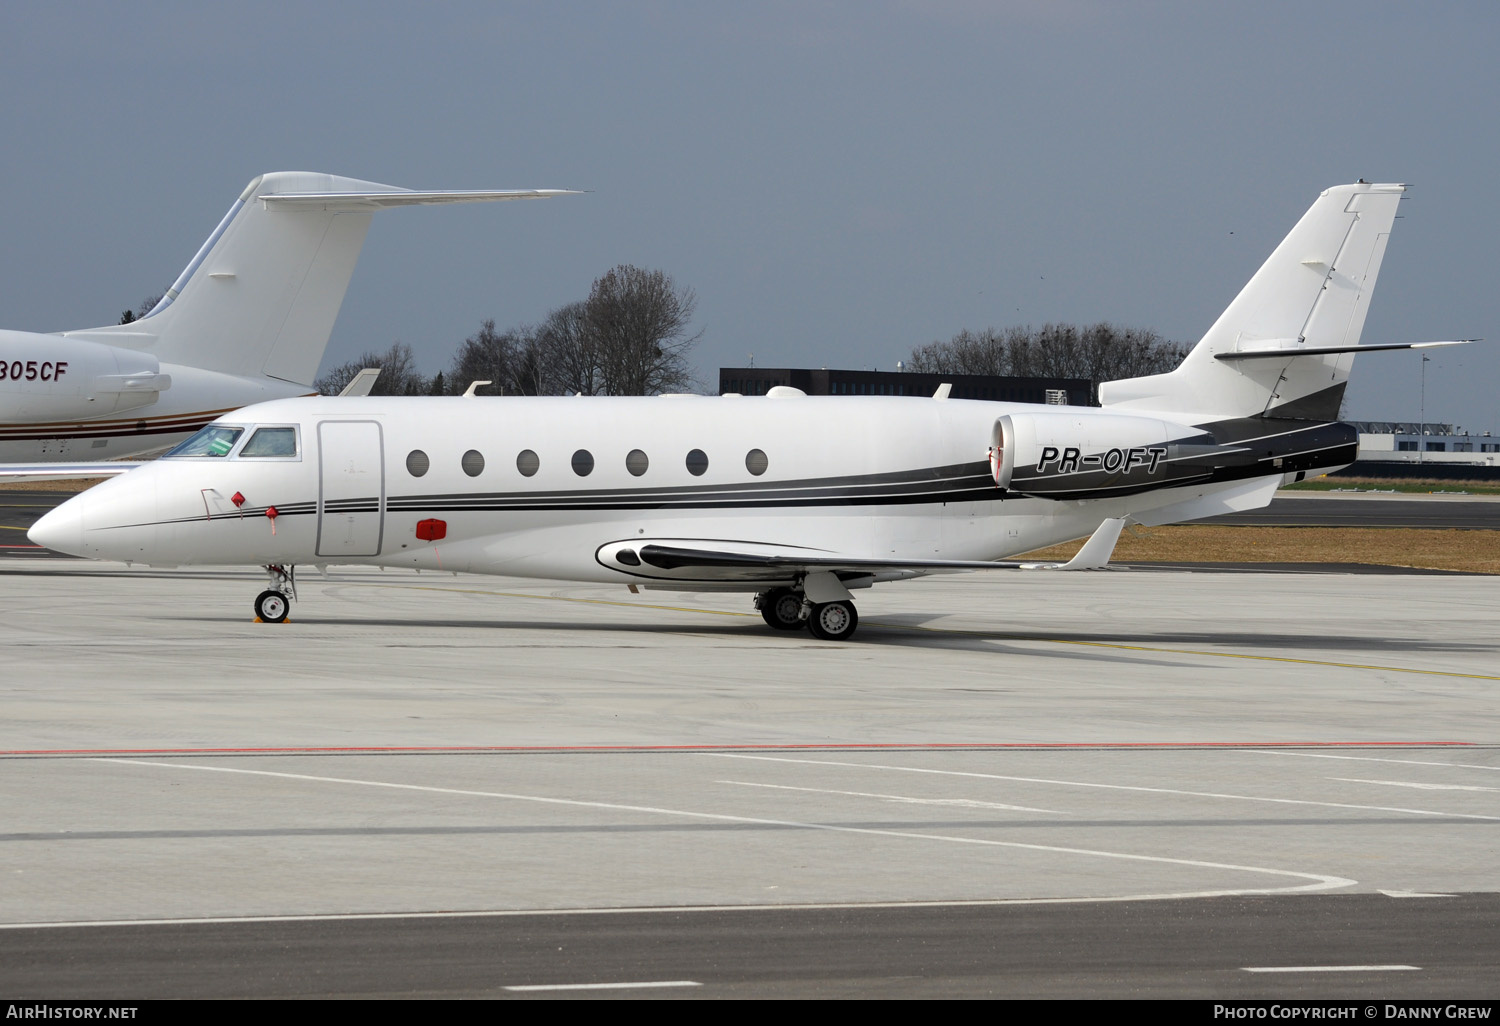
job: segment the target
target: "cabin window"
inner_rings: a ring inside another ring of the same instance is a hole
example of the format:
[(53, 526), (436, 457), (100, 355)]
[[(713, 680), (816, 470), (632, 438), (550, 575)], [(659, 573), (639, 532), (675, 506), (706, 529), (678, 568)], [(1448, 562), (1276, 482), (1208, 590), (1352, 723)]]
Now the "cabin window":
[(693, 449), (687, 455), (685, 463), (689, 473), (695, 476), (701, 476), (707, 471), (709, 462), (707, 456), (701, 449)]
[(483, 472), (485, 465), (485, 460), (482, 454), (476, 450), (469, 450), (461, 457), (461, 466), (465, 474), (471, 477), (477, 477)]
[(257, 430), (239, 453), (239, 457), (296, 457), (298, 453), (296, 427), (265, 427)]
[(649, 466), (649, 460), (647, 454), (638, 449), (634, 449), (626, 456), (626, 467), (631, 475), (637, 477), (643, 476)]
[(210, 425), (203, 428), (165, 454), (165, 458), (196, 457), (223, 457), (228, 455), (245, 429), (241, 427), (231, 427), (216, 425)]
[(754, 476), (759, 476), (764, 474), (768, 468), (768, 458), (764, 451), (757, 448), (748, 451), (745, 462), (747, 470)]
[(418, 449), (410, 452), (405, 459), (406, 467), (411, 476), (419, 478), (425, 475), (430, 468), (430, 459), (424, 451)]
[(572, 454), (571, 464), (573, 471), (580, 477), (588, 476), (594, 468), (594, 458), (589, 451), (581, 449)]

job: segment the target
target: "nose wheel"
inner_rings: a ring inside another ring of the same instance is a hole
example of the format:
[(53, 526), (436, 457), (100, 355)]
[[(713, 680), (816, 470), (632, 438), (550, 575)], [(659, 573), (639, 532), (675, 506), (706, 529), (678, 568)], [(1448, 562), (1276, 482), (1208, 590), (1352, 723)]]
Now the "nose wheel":
[(289, 611), (289, 599), (284, 593), (274, 590), (266, 590), (259, 594), (255, 600), (254, 606), (257, 619), (263, 622), (272, 623), (280, 623), (285, 622)]
[(290, 603), (296, 599), (295, 570), (293, 566), (269, 565), (264, 567), (268, 575), (268, 588), (257, 596), (254, 603), (255, 614), (258, 621), (268, 623), (284, 623), (288, 616)]

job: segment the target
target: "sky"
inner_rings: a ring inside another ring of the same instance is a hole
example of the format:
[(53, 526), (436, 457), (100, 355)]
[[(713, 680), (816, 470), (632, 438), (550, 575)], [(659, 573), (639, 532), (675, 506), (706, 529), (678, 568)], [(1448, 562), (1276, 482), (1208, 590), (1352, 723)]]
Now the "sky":
[(49, 332), (109, 323), (171, 283), (251, 177), (270, 170), (322, 171), (410, 188), (572, 188), (587, 194), (539, 202), (394, 210), (376, 216), (325, 356), (324, 369), (400, 341), (412, 346), (425, 373), (446, 369), (458, 344), (490, 317), (501, 327), (537, 322), (621, 262), (663, 270), (697, 295), (695, 371), (712, 391), (719, 366), (893, 368), (916, 346), (982, 327), (1107, 320), (1195, 342), (1324, 187), (1357, 180), (1409, 182), (1361, 340), (1368, 343), (1484, 337), (1488, 342), (1430, 352), (1424, 382), (1418, 353), (1361, 356), (1350, 383), (1349, 419), (1440, 421), (1500, 433), (1500, 289), (1496, 285), (1497, 204), (1467, 190), (1500, 157), (1500, 3), (1182, 2), (1175, 0), (889, 0), (477, 3), (58, 3), (0, 5), (0, 327)]

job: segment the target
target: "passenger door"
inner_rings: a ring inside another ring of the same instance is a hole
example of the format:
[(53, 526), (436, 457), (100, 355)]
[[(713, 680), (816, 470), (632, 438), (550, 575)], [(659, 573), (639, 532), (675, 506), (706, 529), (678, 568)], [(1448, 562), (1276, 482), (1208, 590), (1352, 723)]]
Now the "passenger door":
[(321, 557), (365, 557), (378, 555), (381, 547), (385, 506), (383, 440), (379, 422), (366, 421), (323, 421), (318, 424), (320, 479), (316, 554)]

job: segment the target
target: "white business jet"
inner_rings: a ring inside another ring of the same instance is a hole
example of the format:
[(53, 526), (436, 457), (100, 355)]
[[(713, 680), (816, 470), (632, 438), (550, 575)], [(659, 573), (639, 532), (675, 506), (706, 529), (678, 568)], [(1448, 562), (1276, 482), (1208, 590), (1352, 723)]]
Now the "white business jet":
[(35, 543), (76, 555), (149, 564), (240, 564), (265, 566), (271, 585), (254, 602), (261, 621), (282, 621), (295, 594), (294, 565), (361, 564), (610, 583), (649, 588), (752, 592), (769, 627), (846, 640), (858, 625), (853, 591), (935, 572), (1043, 566), (1002, 559), (1055, 543), (1091, 536), (1065, 570), (1104, 566), (1126, 521), (1154, 525), (1264, 506), (1282, 482), (1347, 465), (1356, 457), (1357, 433), (1335, 419), (1355, 353), (1444, 343), (1358, 344), (1372, 289), (1403, 186), (1359, 183), (1325, 191), (1176, 371), (1101, 385), (1102, 407), (1056, 407), (933, 398), (813, 397), (783, 386), (763, 397), (521, 398), (295, 398), (257, 405), (220, 418), (154, 464), (86, 491), (42, 518), (29, 533)]
[(421, 192), (319, 173), (276, 172), (252, 180), (160, 301), (144, 316), (130, 323), (50, 334), (0, 330), (0, 479), (92, 476), (119, 473), (134, 464), (92, 463), (161, 449), (184, 439), (229, 410), (272, 399), (309, 394), (374, 212), (402, 206), (545, 198), (567, 190)]

